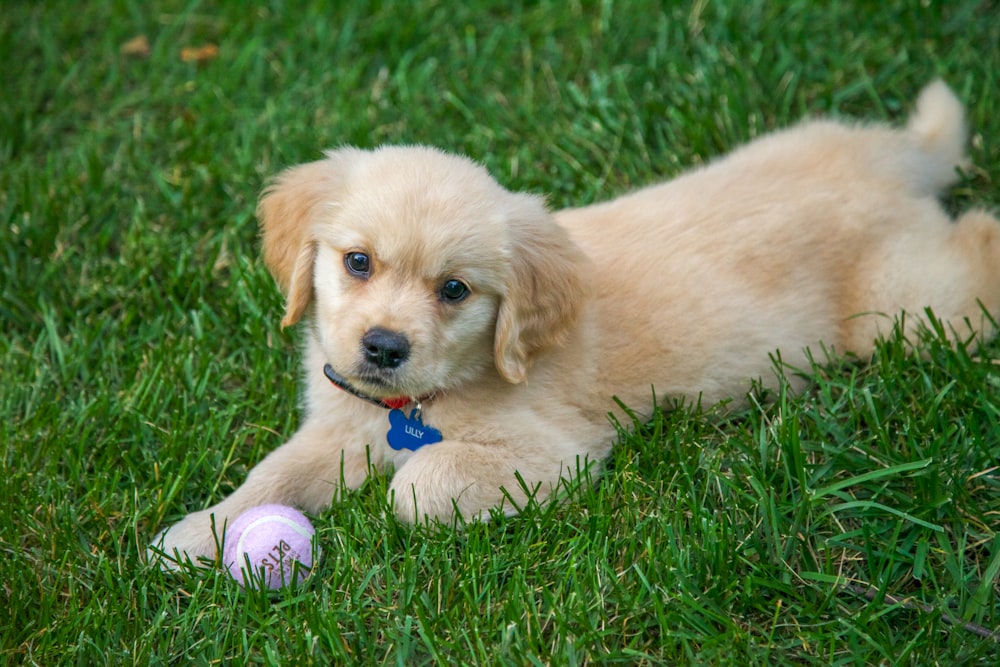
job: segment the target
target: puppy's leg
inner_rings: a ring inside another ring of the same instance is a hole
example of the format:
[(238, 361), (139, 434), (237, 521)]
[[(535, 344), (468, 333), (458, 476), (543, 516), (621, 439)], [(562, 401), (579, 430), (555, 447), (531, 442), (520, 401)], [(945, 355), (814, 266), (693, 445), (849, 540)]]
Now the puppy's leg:
[(334, 443), (343, 442), (344, 434), (334, 425), (315, 420), (306, 422), (290, 440), (269, 455), (252, 470), (243, 484), (229, 496), (210, 508), (192, 513), (154, 538), (150, 551), (151, 558), (163, 554), (162, 565), (169, 569), (186, 560), (215, 559), (226, 526), (245, 510), (258, 505), (273, 503), (293, 505), (313, 513), (329, 505), (336, 488), (343, 482), (348, 488), (358, 488), (367, 476), (368, 466), (367, 452), (340, 448)]
[[(907, 272), (912, 282), (909, 288), (914, 293), (924, 297), (924, 303), (904, 303), (905, 308), (913, 315), (922, 315), (922, 307), (930, 306), (935, 316), (944, 323), (947, 335), (957, 340), (964, 340), (973, 334), (990, 338), (995, 332), (990, 319), (984, 316), (983, 307), (994, 320), (1000, 316), (1000, 222), (987, 212), (973, 209), (948, 224), (941, 235), (929, 235), (923, 239), (923, 250), (919, 255), (909, 258), (910, 262)], [(913, 317), (914, 324), (922, 318)]]
[[(952, 222), (941, 212), (934, 213), (925, 224), (894, 237), (875, 256), (869, 268), (860, 272), (866, 282), (865, 297), (853, 304), (853, 313), (881, 313), (881, 315), (850, 317), (845, 323), (847, 348), (861, 355), (869, 355), (874, 339), (890, 332), (892, 315), (906, 311), (906, 334), (914, 339), (921, 327), (926, 325), (925, 309), (929, 307), (936, 318), (943, 322), (946, 334), (956, 340), (965, 340), (973, 333), (987, 338), (995, 333), (992, 323), (983, 313), (983, 307), (995, 321), (1000, 315), (1000, 221), (985, 211), (973, 210)], [(922, 215), (919, 211), (913, 211), (912, 218)]]
[[(951, 319), (968, 319), (973, 326), (980, 326), (982, 315), (980, 303), (995, 320), (1000, 316), (1000, 220), (984, 210), (971, 210), (960, 216), (951, 231), (950, 250), (955, 256), (955, 261), (963, 267), (968, 276), (968, 293), (960, 311), (951, 315)], [(982, 323), (981, 332), (988, 336), (994, 333), (990, 322)]]
[(413, 522), (428, 518), (448, 522), (458, 513), (467, 520), (486, 519), (491, 508), (500, 508), (510, 515), (532, 498), (540, 501), (550, 495), (563, 475), (576, 475), (576, 469), (566, 470), (562, 462), (535, 451), (528, 456), (517, 456), (500, 442), (489, 445), (447, 440), (420, 449), (394, 475), (390, 488), (390, 497), (396, 514), (402, 521)]

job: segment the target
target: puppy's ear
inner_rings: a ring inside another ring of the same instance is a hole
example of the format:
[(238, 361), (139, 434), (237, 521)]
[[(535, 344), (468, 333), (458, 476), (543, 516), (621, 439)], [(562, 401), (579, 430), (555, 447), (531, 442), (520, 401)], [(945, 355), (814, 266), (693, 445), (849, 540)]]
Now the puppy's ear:
[(495, 337), (495, 361), (498, 371), (509, 383), (523, 382), (536, 354), (563, 341), (576, 321), (586, 292), (583, 272), (587, 260), (565, 230), (556, 224), (539, 198), (526, 195), (516, 195), (522, 200), (519, 209), (509, 222), (512, 238), (510, 253), (511, 276), (498, 313)]
[(264, 262), (286, 297), (286, 311), (281, 323), (283, 327), (293, 325), (302, 318), (313, 297), (313, 269), (317, 251), (314, 226), (325, 219), (331, 219), (336, 204), (344, 187), (346, 162), (351, 155), (360, 152), (352, 149), (327, 152), (327, 159), (293, 167), (283, 172), (264, 191), (258, 204), (257, 213), (261, 226)]

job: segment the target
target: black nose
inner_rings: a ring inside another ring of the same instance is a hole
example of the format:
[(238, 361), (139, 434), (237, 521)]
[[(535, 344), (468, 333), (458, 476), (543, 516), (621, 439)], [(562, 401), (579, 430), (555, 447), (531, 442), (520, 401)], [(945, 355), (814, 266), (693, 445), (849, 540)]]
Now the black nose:
[(410, 352), (410, 345), (408, 340), (404, 335), (381, 328), (374, 328), (365, 333), (361, 342), (366, 361), (382, 369), (390, 369), (398, 367), (407, 360)]

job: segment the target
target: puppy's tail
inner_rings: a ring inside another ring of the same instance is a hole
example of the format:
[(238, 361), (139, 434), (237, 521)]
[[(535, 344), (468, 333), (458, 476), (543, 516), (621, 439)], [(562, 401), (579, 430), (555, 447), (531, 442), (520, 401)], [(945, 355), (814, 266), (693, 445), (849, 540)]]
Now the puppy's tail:
[(920, 154), (915, 175), (917, 188), (929, 194), (937, 193), (956, 182), (958, 177), (956, 168), (967, 165), (965, 150), (967, 139), (967, 130), (963, 105), (947, 85), (942, 80), (935, 80), (926, 86), (918, 96), (915, 112), (911, 115), (906, 130), (909, 138)]

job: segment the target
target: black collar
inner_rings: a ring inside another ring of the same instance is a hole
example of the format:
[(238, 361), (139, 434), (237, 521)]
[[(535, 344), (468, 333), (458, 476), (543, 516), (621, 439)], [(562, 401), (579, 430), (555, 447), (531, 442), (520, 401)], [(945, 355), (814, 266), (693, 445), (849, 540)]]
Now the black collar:
[(389, 410), (396, 409), (400, 409), (413, 401), (413, 399), (407, 396), (382, 399), (368, 395), (352, 385), (344, 378), (334, 371), (330, 364), (325, 364), (323, 369), (325, 375), (333, 385), (361, 399), (378, 406)]

